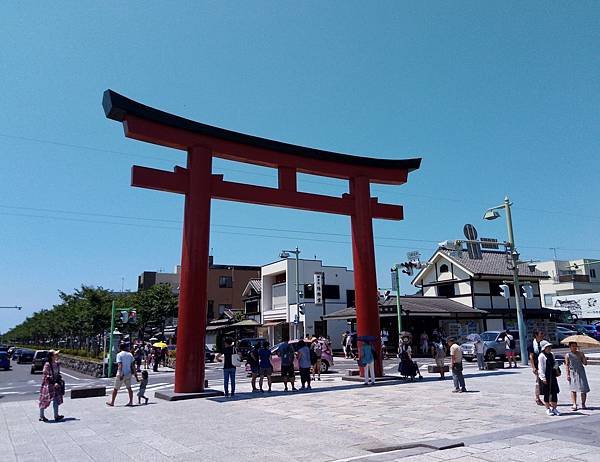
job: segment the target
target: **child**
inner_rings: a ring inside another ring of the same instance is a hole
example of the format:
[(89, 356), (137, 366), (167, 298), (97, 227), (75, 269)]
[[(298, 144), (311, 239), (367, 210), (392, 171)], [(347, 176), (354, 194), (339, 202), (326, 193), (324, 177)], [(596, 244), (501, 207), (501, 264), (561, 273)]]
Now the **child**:
[(141, 404), (141, 400), (142, 398), (146, 401), (145, 402), (144, 404), (148, 404), (148, 399), (145, 395), (145, 391), (148, 383), (148, 371), (143, 369), (142, 374), (142, 378), (139, 389), (137, 394), (138, 398), (138, 404)]

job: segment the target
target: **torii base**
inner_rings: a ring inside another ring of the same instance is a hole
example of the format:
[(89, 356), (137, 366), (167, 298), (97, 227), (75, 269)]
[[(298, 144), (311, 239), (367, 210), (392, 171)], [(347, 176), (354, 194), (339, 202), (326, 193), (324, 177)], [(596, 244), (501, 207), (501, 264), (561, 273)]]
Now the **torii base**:
[(205, 389), (204, 391), (193, 393), (176, 393), (173, 391), (159, 391), (155, 392), (155, 397), (159, 399), (170, 401), (176, 401), (194, 399), (207, 398), (220, 396), (224, 396), (224, 392), (219, 390), (209, 389)]

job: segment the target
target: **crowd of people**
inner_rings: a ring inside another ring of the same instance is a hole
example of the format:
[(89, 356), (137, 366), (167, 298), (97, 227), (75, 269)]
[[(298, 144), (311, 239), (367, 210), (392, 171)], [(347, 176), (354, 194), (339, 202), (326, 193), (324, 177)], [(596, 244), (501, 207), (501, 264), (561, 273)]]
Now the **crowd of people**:
[[(242, 366), (245, 359), (250, 368), (252, 393), (272, 392), (273, 354), (279, 358), (284, 391), (311, 390), (311, 381), (321, 380), (321, 359), (324, 352), (331, 353), (331, 344), (326, 339), (311, 337), (294, 342), (284, 341), (273, 351), (266, 341), (259, 342), (242, 357), (236, 352), (232, 338), (225, 338), (223, 351), (215, 358), (223, 364), (225, 398), (235, 397), (237, 367)], [(139, 404), (148, 402), (145, 392), (148, 382), (148, 368), (157, 371), (158, 364), (166, 362), (165, 349), (136, 344), (132, 355), (128, 344), (122, 343), (116, 358), (117, 370), (111, 398), (106, 404), (113, 407), (120, 387), (125, 385), (129, 398), (127, 406), (133, 406), (132, 378), (141, 383), (137, 395)], [(548, 416), (561, 415), (557, 408), (560, 390), (558, 379), (562, 374), (560, 366), (552, 351), (552, 344), (544, 339), (544, 332), (537, 330), (528, 345), (529, 362), (534, 376), (534, 397), (537, 404), (545, 407)], [(420, 350), (422, 354), (425, 340), (428, 353), (432, 354), (442, 381), (445, 377), (446, 351), (450, 358), (449, 368), (452, 375), (455, 394), (467, 392), (463, 370), (463, 354), (456, 338), (451, 337), (445, 340), (435, 331), (431, 338), (420, 337)], [(65, 418), (58, 413), (65, 391), (65, 384), (60, 371), (59, 351), (50, 349), (42, 374), (42, 381), (39, 398), (39, 421), (48, 422), (44, 412), (52, 403), (55, 422)], [(590, 391), (585, 368), (588, 359), (575, 342), (569, 342), (569, 350), (564, 357), (564, 365), (573, 411), (579, 410), (578, 395), (581, 409), (586, 409), (587, 395)], [(345, 358), (358, 358), (359, 366), (364, 367), (364, 385), (375, 385), (375, 362), (377, 358), (377, 347), (371, 339), (361, 339), (358, 355), (354, 355), (352, 336), (347, 332), (343, 340)], [(403, 376), (421, 376), (418, 365), (412, 356), (411, 337), (407, 335), (402, 337), (398, 350), (400, 361), (398, 369)], [(513, 335), (507, 329), (505, 337), (507, 349), (514, 351), (512, 356), (507, 355), (510, 367), (518, 367), (514, 358), (515, 344)], [(479, 339), (475, 345), (479, 368), (483, 368), (483, 342)], [(296, 387), (295, 367), (299, 370), (300, 388)]]

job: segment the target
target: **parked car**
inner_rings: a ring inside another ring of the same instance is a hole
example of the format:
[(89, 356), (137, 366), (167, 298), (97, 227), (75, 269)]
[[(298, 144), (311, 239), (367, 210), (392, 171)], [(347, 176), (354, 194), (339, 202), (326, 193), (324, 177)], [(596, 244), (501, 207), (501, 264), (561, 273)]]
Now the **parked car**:
[(0, 368), (1, 368), (5, 370), (9, 370), (11, 366), (10, 365), (10, 360), (8, 356), (8, 353), (4, 351), (0, 351)]
[(21, 353), (22, 349), (20, 348), (15, 348), (12, 353), (11, 358), (13, 361), (17, 361)]
[[(493, 361), (498, 357), (505, 358), (505, 346), (504, 331), (487, 331), (480, 334), (480, 335), (484, 343), (484, 354), (486, 361)], [(476, 354), (474, 342), (466, 342), (461, 345), (461, 350), (463, 354), (463, 358), (467, 361), (472, 361), (476, 359)], [(520, 356), (520, 351), (519, 332), (515, 330), (510, 332), (514, 339), (516, 344), (515, 349), (515, 356)]]
[(46, 350), (36, 350), (32, 362), (31, 370), (31, 374), (33, 374), (37, 371), (42, 371), (45, 363), (47, 360), (48, 355), (48, 351)]
[(32, 363), (33, 361), (34, 356), (35, 352), (32, 350), (26, 349), (22, 349), (17, 360), (18, 365), (19, 364)]
[[(321, 373), (327, 373), (334, 364), (332, 352), (326, 342), (320, 341), (322, 346), (321, 369)], [(271, 362), (273, 366), (273, 373), (277, 374), (281, 372), (281, 358), (277, 354), (278, 349), (284, 342), (274, 345), (271, 349), (272, 356), (271, 358)], [(294, 348), (294, 352), (298, 350), (298, 340), (293, 340), (288, 343)], [(294, 367), (295, 371), (299, 371), (299, 365), (296, 357), (294, 360)], [(250, 374), (250, 366), (246, 364), (246, 371)]]
[(582, 334), (588, 335), (593, 338), (597, 340), (600, 340), (600, 331), (597, 329), (600, 327), (595, 325), (577, 324), (576, 327), (578, 331)]
[(556, 328), (557, 336), (557, 344), (560, 345), (560, 342), (567, 337), (574, 335), (577, 335), (578, 331), (570, 329), (566, 327), (561, 326), (557, 326)]
[(259, 338), (248, 338), (242, 339), (237, 342), (237, 351), (240, 355), (243, 360), (246, 360), (248, 352), (254, 348), (258, 344), (268, 340), (265, 338), (261, 337)]
[(0, 345), (0, 352), (7, 352), (9, 348), (7, 345)]

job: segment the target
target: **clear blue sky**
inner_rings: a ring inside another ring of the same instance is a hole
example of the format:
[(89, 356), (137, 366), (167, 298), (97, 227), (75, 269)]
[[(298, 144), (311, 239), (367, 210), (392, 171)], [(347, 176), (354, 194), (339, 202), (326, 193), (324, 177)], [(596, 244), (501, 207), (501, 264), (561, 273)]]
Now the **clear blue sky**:
[[(132, 163), (167, 169), (183, 161), (183, 153), (126, 139), (119, 123), (105, 119), (101, 106), (102, 91), (109, 88), (152, 106), (213, 125), (286, 142), (353, 154), (387, 158), (423, 157), (422, 168), (410, 175), (407, 186), (372, 188), (382, 201), (404, 204), (405, 221), (375, 223), (379, 286), (389, 286), (389, 267), (414, 248), (428, 258), (440, 240), (462, 237), (463, 224), (474, 223), (480, 234), (505, 239), (504, 221), (482, 222), (484, 209), (499, 204), (508, 192), (515, 204), (514, 215), (517, 244), (524, 258), (550, 259), (556, 246), (559, 258), (600, 257), (599, 163), (600, 3), (584, 1), (502, 2), (222, 2), (5, 2), (0, 3), (0, 305), (23, 305), (23, 312), (0, 311), (0, 331), (6, 330), (32, 312), (56, 304), (58, 290), (69, 291), (84, 283), (112, 289), (136, 289), (136, 276), (144, 270), (170, 270), (180, 260), (182, 197), (129, 187)], [(258, 265), (275, 260), (281, 248), (300, 247), (303, 257), (316, 257), (331, 265), (351, 265), (349, 218), (213, 201), (211, 246), (217, 263)], [(275, 171), (217, 161), (215, 168), (231, 180), (275, 185)], [(302, 176), (302, 190), (333, 194), (345, 191), (338, 181)]]

